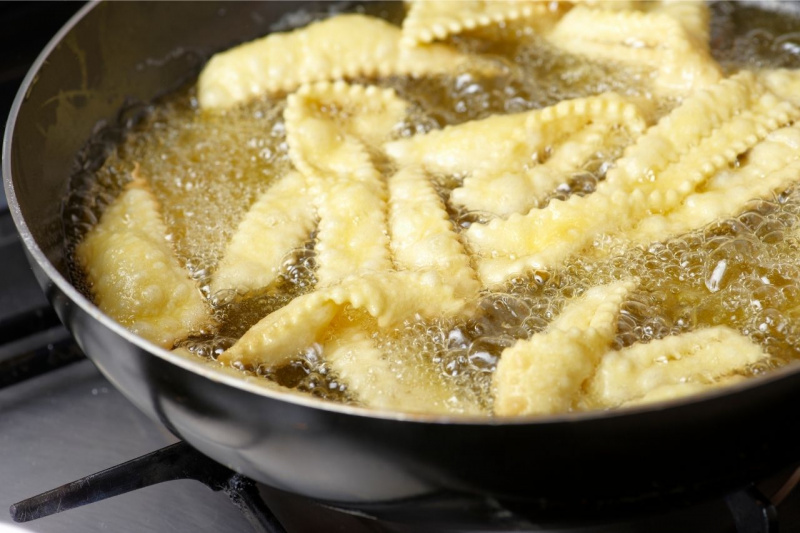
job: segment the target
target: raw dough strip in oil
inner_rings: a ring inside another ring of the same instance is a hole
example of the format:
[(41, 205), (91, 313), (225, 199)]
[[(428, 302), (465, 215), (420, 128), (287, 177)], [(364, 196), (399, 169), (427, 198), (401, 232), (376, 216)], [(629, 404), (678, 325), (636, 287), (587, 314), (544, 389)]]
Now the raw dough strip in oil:
[(285, 116), (290, 155), (294, 164), (316, 187), (314, 199), (319, 220), (316, 248), (318, 267), (317, 276), (319, 287), (332, 286), (346, 277), (392, 269), (388, 238), (387, 217), (387, 195), (385, 182), (372, 161), (371, 151), (384, 142), (394, 127), (405, 117), (407, 105), (393, 90), (338, 83), (321, 82), (303, 87), (289, 98)]
[(639, 283), (635, 280), (626, 280), (592, 288), (576, 300), (568, 303), (561, 315), (542, 333), (537, 334), (526, 340), (521, 340), (503, 351), (493, 378), (493, 387), (495, 395), (494, 409), (496, 414), (505, 416), (555, 413), (568, 411), (577, 399), (584, 381), (591, 377), (602, 356), (609, 348), (614, 337), (618, 313), (622, 304)]
[(167, 238), (168, 231), (161, 217), (160, 206), (143, 178), (138, 176), (138, 168), (133, 174), (133, 179), (102, 215), (98, 224), (89, 231), (84, 239), (76, 248), (76, 258), (84, 268), (94, 300), (100, 309), (131, 331), (161, 347), (169, 349), (179, 340), (214, 326), (209, 306), (187, 271), (180, 264)]
[(645, 243), (663, 241), (704, 226), (714, 221), (735, 216), (748, 201), (768, 197), (773, 194), (779, 193), (800, 181), (800, 125), (774, 131), (764, 141), (751, 150), (746, 162), (742, 167), (721, 172), (709, 181), (703, 191), (689, 195), (681, 206), (663, 215), (655, 214), (643, 219), (636, 228), (622, 235), (626, 239), (636, 243)]
[(689, 195), (717, 172), (735, 162), (738, 157), (754, 147), (773, 131), (798, 118), (798, 108), (789, 102), (782, 101), (763, 87), (752, 74), (743, 73), (693, 95), (628, 148), (594, 193), (585, 197), (572, 196), (565, 201), (552, 201), (545, 209), (533, 210), (526, 215), (512, 215), (506, 220), (497, 219), (485, 224), (473, 224), (466, 233), (471, 247), (483, 257), (479, 264), (479, 275), (486, 285), (496, 285), (531, 268), (550, 268), (587, 246), (596, 236), (635, 226), (642, 219), (655, 214), (665, 214), (683, 202)]

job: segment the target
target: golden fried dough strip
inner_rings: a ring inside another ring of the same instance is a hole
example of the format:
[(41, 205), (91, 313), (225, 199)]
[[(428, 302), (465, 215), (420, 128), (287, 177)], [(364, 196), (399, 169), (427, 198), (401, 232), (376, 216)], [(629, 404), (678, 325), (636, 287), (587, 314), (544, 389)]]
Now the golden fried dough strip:
[(358, 77), (401, 75), (419, 76), (454, 71), (464, 64), (468, 57), (445, 45), (436, 44), (411, 47), (400, 46), (401, 30), (381, 19), (358, 14), (343, 14), (290, 32), (275, 33), (217, 54), (207, 63), (198, 80), (198, 98), (202, 109), (225, 108), (271, 93), (292, 91), (303, 84), (319, 81)]
[(490, 172), (485, 170), (479, 170), (464, 179), (462, 186), (453, 190), (450, 199), (454, 204), (463, 206), (469, 210), (492, 214), (503, 217), (516, 213), (526, 213), (532, 208), (538, 207), (541, 200), (560, 185), (568, 182), (570, 177), (588, 162), (592, 156), (604, 148), (609, 140), (613, 141), (615, 136), (608, 131), (615, 126), (603, 123), (589, 125), (569, 137), (562, 144), (556, 144), (551, 148), (553, 152), (551, 157), (540, 164), (535, 164), (528, 170)]
[(249, 330), (218, 359), (225, 363), (237, 363), (251, 368), (260, 365), (277, 366), (287, 362), (301, 350), (321, 340), (328, 326), (340, 310), (347, 306), (364, 310), (377, 320), (379, 327), (385, 328), (418, 314), (428, 318), (460, 313), (465, 303), (454, 296), (452, 287), (444, 283), (436, 273), (393, 272), (368, 275), (358, 278), (350, 278), (339, 284), (297, 297), (284, 307), (267, 316)]
[(720, 68), (710, 56), (707, 42), (698, 42), (704, 33), (697, 26), (698, 22), (695, 18), (686, 26), (668, 13), (653, 10), (648, 13), (636, 11), (606, 11), (577, 6), (564, 16), (547, 37), (553, 44), (572, 53), (599, 59), (647, 67), (655, 70), (655, 88), (669, 92), (688, 93), (696, 89), (716, 83), (722, 76)]
[(291, 250), (301, 247), (309, 238), (315, 224), (315, 215), (313, 205), (309, 198), (309, 186), (304, 176), (297, 172), (292, 172), (282, 178), (258, 198), (242, 220), (231, 239), (215, 273), (211, 286), (212, 293), (226, 289), (232, 289), (241, 292), (267, 287), (278, 275), (285, 257)]
[(751, 73), (741, 73), (706, 90), (697, 91), (628, 148), (594, 194), (584, 197), (573, 196), (565, 201), (552, 201), (545, 209), (535, 210), (523, 216), (515, 214), (504, 220), (497, 219), (485, 224), (473, 224), (466, 233), (471, 247), (483, 257), (479, 264), (479, 275), (484, 284), (496, 285), (533, 267), (552, 267), (585, 247), (598, 235), (632, 227), (648, 216), (669, 213), (716, 173), (725, 168), (759, 143), (771, 132), (794, 121), (800, 114), (797, 106), (782, 100), (764, 88)]
[(161, 218), (160, 207), (145, 181), (134, 172), (134, 178), (101, 217), (100, 222), (89, 231), (84, 239), (76, 248), (76, 256), (86, 273), (92, 295), (100, 309), (131, 331), (164, 348), (171, 348), (176, 341), (213, 325), (209, 307), (187, 272), (179, 263), (167, 238), (168, 231)]
[(665, 240), (703, 226), (716, 220), (735, 216), (749, 200), (766, 197), (784, 190), (800, 180), (800, 125), (775, 131), (749, 152), (746, 162), (739, 168), (722, 171), (709, 180), (703, 191), (688, 196), (682, 205), (663, 215), (655, 214), (643, 219), (635, 229), (625, 233), (623, 237), (637, 243), (645, 243)]
[(378, 149), (389, 136), (394, 128), (405, 118), (408, 104), (391, 89), (335, 82), (320, 82), (303, 86), (289, 97), (284, 115), (291, 160), (295, 167), (311, 179), (323, 179), (331, 175), (344, 179), (361, 179), (361, 172), (367, 174), (366, 179), (371, 179), (374, 170), (370, 158), (370, 150)]
[[(452, 174), (471, 172), (462, 185), (453, 191), (450, 200), (471, 210), (483, 211), (503, 216), (526, 212), (542, 198), (568, 179), (570, 172), (578, 169), (600, 148), (635, 136), (645, 131), (646, 123), (636, 106), (613, 93), (598, 96), (568, 100), (544, 109), (474, 121), (387, 144), (386, 152), (402, 166), (421, 165), (428, 171)], [(611, 129), (625, 130), (626, 135), (608, 135)], [(550, 159), (544, 160), (545, 152), (552, 152)]]
[(449, 218), (444, 205), (433, 185), (419, 168), (408, 167), (397, 172), (389, 181), (390, 202), (389, 209), (389, 227), (391, 235), (391, 248), (396, 266), (402, 270), (421, 271), (432, 270), (439, 273), (444, 281), (454, 286), (456, 297), (469, 298), (475, 296), (480, 288), (468, 257)]
[(709, 383), (743, 369), (748, 365), (768, 356), (761, 347), (733, 329), (723, 326), (718, 326), (656, 340), (646, 344), (636, 344), (618, 351), (611, 351), (604, 355), (595, 374), (587, 384), (587, 396), (596, 406), (613, 407), (642, 398), (657, 388), (685, 383)]
[(384, 148), (387, 154), (401, 166), (421, 165), (427, 172), (453, 174), (478, 170), (496, 171), (517, 168), (534, 163), (539, 150), (543, 150), (552, 144), (566, 141), (570, 135), (593, 123), (616, 124), (625, 126), (635, 132), (642, 132), (647, 126), (636, 106), (614, 93), (605, 93), (598, 96), (566, 100), (547, 108), (508, 115), (497, 115), (433, 131), (429, 133), (387, 143)]
[(497, 415), (545, 414), (568, 411), (577, 398), (583, 382), (592, 375), (601, 357), (609, 348), (614, 336), (617, 318), (621, 305), (637, 284), (637, 280), (626, 280), (592, 288), (575, 301), (568, 303), (561, 315), (544, 332), (520, 341), (503, 351), (493, 378), (493, 386), (495, 397), (494, 408)]
[(324, 191), (317, 206), (319, 221), (316, 249), (318, 267), (317, 272), (318, 286), (323, 287), (332, 285), (350, 276), (356, 276), (372, 272), (385, 272), (392, 269), (387, 230), (386, 210), (387, 210), (385, 185), (377, 172), (372, 182), (343, 181), (329, 185)]
[[(348, 393), (364, 405), (372, 408), (398, 410), (412, 412), (477, 414), (481, 412), (479, 406), (462, 398), (454, 387), (444, 383), (432, 368), (429, 376), (419, 370), (417, 361), (390, 361), (391, 354), (384, 354), (376, 346), (370, 335), (359, 327), (350, 327), (338, 332), (335, 338), (323, 345), (323, 354), (330, 367), (347, 386)], [(404, 365), (414, 365), (413, 369)]]
[(288, 142), (293, 163), (317, 188), (314, 201), (320, 219), (316, 247), (318, 265), (317, 278), (320, 286), (333, 285), (348, 276), (369, 272), (389, 271), (392, 267), (388, 245), (386, 187), (383, 178), (372, 162), (371, 151), (384, 142), (393, 129), (405, 116), (407, 105), (393, 90), (338, 83), (322, 82), (305, 86), (289, 97), (285, 115)]
[(557, 4), (533, 0), (463, 0), (459, 1), (445, 0), (413, 0), (402, 26), (403, 44), (411, 46), (445, 39), (449, 36), (482, 27), (503, 24), (514, 20), (529, 19), (536, 21), (538, 26), (554, 24), (558, 17)]

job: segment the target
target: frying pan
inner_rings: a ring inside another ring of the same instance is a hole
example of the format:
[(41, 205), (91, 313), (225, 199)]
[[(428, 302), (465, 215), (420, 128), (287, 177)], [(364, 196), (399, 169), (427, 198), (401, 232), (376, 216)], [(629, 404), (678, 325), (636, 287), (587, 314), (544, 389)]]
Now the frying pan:
[(110, 2), (86, 5), (51, 41), (29, 72), (11, 111), (3, 145), (3, 175), (10, 208), (38, 281), (65, 325), (103, 374), (138, 407), (205, 454), (261, 482), (304, 496), (356, 506), (423, 496), (445, 490), (484, 495), (537, 508), (589, 509), (690, 500), (732, 490), (800, 460), (794, 432), (800, 421), (800, 366), (792, 365), (732, 387), (698, 397), (627, 410), (501, 419), (470, 418), (377, 411), (337, 404), (261, 386), (159, 348), (135, 336), (109, 318), (70, 284), (65, 256), (62, 206), (71, 176), (95, 170), (145, 104), (191, 78), (213, 52), (272, 31), (289, 10), (327, 11), (330, 6), (296, 2), (255, 3), (211, 2)]

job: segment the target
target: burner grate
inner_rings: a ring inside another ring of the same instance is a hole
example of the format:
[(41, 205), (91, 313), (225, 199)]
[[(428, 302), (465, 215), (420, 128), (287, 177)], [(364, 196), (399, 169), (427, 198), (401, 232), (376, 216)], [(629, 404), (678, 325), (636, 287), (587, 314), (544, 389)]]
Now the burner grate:
[(179, 442), (132, 460), (69, 483), (12, 505), (10, 511), (14, 522), (26, 522), (123, 494), (131, 491), (164, 482), (182, 479), (191, 479), (199, 481), (215, 491), (223, 491), (243, 514), (258, 533), (285, 533), (285, 530), (260, 496), (254, 482), (209, 459), (183, 442)]

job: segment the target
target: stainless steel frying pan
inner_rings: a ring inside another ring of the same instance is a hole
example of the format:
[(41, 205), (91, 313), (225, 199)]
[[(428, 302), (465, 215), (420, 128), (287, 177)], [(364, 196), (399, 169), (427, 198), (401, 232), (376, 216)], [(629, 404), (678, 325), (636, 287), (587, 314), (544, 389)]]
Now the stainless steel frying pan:
[(290, 10), (327, 11), (329, 6), (297, 2), (251, 3), (215, 2), (112, 2), (87, 5), (55, 36), (29, 72), (11, 112), (3, 146), (3, 174), (10, 207), (40, 285), (81, 347), (113, 384), (137, 406), (208, 456), (266, 484), (312, 497), (354, 504), (407, 498), (447, 489), (478, 493), (536, 506), (597, 508), (608, 502), (640, 504), (685, 499), (730, 490), (800, 459), (800, 449), (794, 436), (800, 417), (800, 366), (792, 365), (765, 376), (701, 397), (630, 410), (495, 420), (380, 412), (337, 404), (265, 388), (165, 351), (132, 334), (105, 315), (71, 285), (64, 255), (62, 205), (71, 175), (95, 170), (141, 104), (193, 77), (212, 52), (266, 33)]

